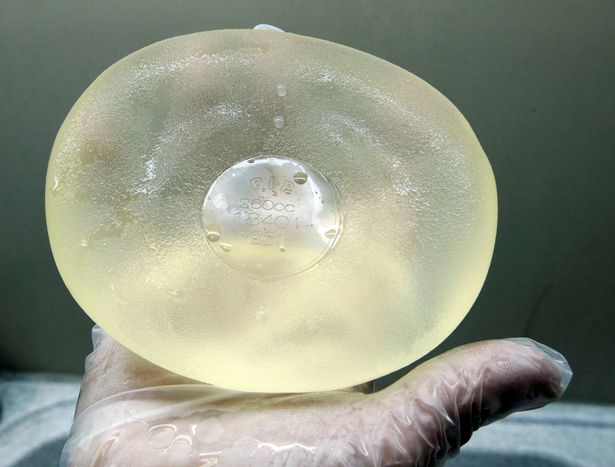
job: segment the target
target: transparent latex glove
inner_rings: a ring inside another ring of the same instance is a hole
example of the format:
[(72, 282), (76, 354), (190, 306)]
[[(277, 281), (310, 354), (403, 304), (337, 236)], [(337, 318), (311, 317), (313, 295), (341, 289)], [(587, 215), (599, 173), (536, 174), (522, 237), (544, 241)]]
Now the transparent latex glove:
[(316, 393), (290, 394), (261, 394), (236, 392), (193, 381), (159, 368), (132, 353), (95, 326), (93, 333), (94, 350), (86, 359), (85, 374), (71, 434), (62, 454), (61, 466), (335, 466), (434, 465), (454, 456), (475, 430), (512, 412), (540, 407), (560, 397), (573, 375), (563, 355), (527, 338), (486, 341), (463, 346), (441, 355), (419, 366), (393, 385), (376, 393), (361, 393), (362, 388)]

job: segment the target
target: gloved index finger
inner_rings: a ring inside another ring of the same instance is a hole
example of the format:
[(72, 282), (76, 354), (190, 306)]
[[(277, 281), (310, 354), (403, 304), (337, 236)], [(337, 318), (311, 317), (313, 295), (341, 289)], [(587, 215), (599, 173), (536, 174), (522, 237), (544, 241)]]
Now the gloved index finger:
[(142, 358), (116, 341), (98, 326), (94, 326), (92, 333), (93, 350), (87, 357), (85, 363), (85, 372), (76, 411), (76, 416), (88, 407), (102, 399), (122, 392), (156, 386), (200, 383), (169, 371), (154, 364)]

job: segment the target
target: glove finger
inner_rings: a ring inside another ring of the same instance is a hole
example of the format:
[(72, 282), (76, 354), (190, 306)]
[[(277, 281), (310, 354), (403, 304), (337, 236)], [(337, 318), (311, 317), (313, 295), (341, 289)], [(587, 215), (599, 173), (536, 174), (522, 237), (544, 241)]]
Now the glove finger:
[(419, 366), (391, 387), (371, 396), (372, 402), (367, 404), (363, 418), (365, 426), (364, 431), (372, 434), (368, 444), (378, 451), (382, 464), (432, 465), (456, 454), (474, 430), (516, 411), (538, 408), (562, 396), (572, 376), (572, 372), (565, 358), (557, 352), (528, 338), (519, 338), (480, 342), (460, 347), (439, 356)]
[(93, 326), (92, 333), (93, 350), (85, 359), (85, 372), (76, 409), (76, 416), (88, 407), (104, 398), (123, 392), (147, 387), (198, 383), (193, 380), (176, 374), (162, 368), (144, 359), (117, 342), (98, 326)]

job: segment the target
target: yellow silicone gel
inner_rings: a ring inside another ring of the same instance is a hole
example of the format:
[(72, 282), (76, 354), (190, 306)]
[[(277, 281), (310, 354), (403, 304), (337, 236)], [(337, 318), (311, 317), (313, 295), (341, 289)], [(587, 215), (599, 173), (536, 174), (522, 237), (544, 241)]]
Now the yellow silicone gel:
[(139, 50), (110, 67), (84, 92), (65, 120), (53, 148), (47, 176), (46, 205), (49, 236), (58, 268), (75, 299), (101, 327), (124, 345), (154, 363), (188, 377), (241, 391), (286, 392), (334, 389), (358, 384), (405, 366), (434, 348), (457, 326), (472, 305), (485, 279), (494, 245), (497, 211), (496, 187), (489, 163), (467, 121), (444, 96), (414, 75), (380, 59), (340, 45), (288, 33), (257, 30), (223, 30), (171, 38)]

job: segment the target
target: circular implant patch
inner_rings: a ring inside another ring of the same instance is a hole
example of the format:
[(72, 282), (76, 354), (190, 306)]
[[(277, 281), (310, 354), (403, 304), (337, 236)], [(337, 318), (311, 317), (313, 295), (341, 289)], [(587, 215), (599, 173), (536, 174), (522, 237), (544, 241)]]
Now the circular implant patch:
[(335, 187), (326, 177), (308, 164), (276, 155), (245, 160), (235, 164), (221, 174), (212, 185), (203, 203), (202, 218), (206, 240), (215, 254), (230, 267), (245, 275), (261, 278), (277, 278), (292, 275), (305, 270), (319, 262), (335, 245), (341, 234), (342, 217), (339, 196)]

